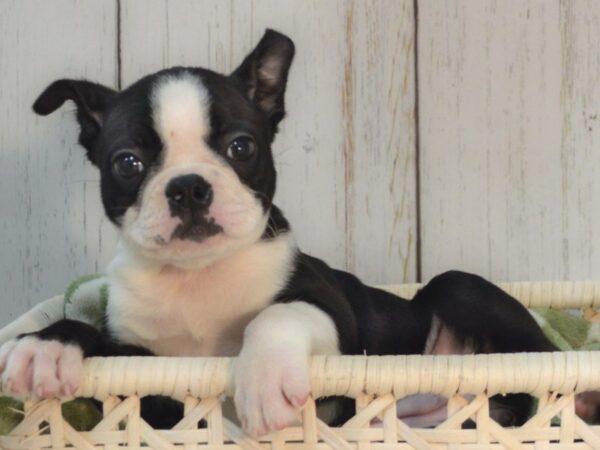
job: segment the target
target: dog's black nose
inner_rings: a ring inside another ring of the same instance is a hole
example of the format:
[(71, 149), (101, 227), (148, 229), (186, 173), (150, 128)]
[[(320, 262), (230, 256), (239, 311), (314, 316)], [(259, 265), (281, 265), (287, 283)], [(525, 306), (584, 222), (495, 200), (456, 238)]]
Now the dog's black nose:
[(213, 199), (213, 191), (211, 186), (205, 179), (198, 175), (193, 174), (189, 174), (172, 179), (168, 184), (165, 190), (165, 194), (168, 200), (171, 211), (174, 215), (187, 211), (200, 211), (207, 210)]

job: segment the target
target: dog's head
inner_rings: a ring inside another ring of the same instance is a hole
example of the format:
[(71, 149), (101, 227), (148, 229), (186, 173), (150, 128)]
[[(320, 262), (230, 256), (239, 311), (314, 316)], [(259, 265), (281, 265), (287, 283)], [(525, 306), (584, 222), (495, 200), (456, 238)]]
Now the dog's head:
[(172, 68), (145, 77), (121, 92), (90, 82), (64, 79), (52, 83), (33, 104), (34, 112), (43, 115), (51, 114), (67, 100), (75, 102), (80, 130), (79, 142), (87, 151), (88, 159), (100, 169), (102, 198), (106, 214), (120, 229), (125, 242), (145, 257), (182, 267), (192, 267), (206, 264), (260, 239), (265, 231), (275, 189), (276, 175), (270, 146), (284, 113), (284, 95), (289, 68), (294, 54), (294, 45), (288, 37), (268, 29), (256, 47), (233, 73), (227, 76), (199, 68)]

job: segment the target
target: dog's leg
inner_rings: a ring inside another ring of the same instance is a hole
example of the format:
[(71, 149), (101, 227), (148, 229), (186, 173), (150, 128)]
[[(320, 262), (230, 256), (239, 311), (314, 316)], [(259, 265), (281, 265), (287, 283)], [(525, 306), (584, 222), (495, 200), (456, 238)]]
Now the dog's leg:
[(47, 398), (59, 395), (71, 395), (79, 388), (83, 358), (87, 356), (96, 356), (104, 353), (105, 340), (100, 332), (90, 325), (76, 321), (63, 319), (37, 332), (29, 333), (7, 342), (0, 349), (0, 371), (2, 382), (9, 392), (17, 394), (32, 394), (40, 398)]
[[(39, 398), (49, 398), (59, 396), (71, 396), (77, 391), (81, 380), (84, 357), (101, 356), (151, 356), (150, 352), (137, 346), (121, 345), (107, 338), (106, 334), (89, 325), (82, 322), (64, 319), (57, 322), (40, 331), (23, 335), (4, 344), (0, 349), (0, 374), (2, 382), (9, 392), (21, 395), (33, 395)], [(180, 402), (165, 397), (151, 396), (142, 399), (142, 417), (154, 428), (171, 428), (183, 415), (183, 408)]]
[(272, 305), (261, 312), (246, 328), (242, 347), (235, 370), (235, 400), (236, 410), (245, 431), (254, 436), (259, 436), (271, 431), (281, 429), (298, 421), (300, 409), (306, 401), (310, 393), (309, 358), (312, 354), (329, 354), (338, 353), (338, 340), (336, 328), (331, 318), (317, 307), (301, 301)]
[(79, 387), (83, 358), (95, 356), (150, 356), (150, 352), (139, 347), (119, 344), (110, 339), (107, 334), (84, 322), (63, 319), (39, 331), (22, 335), (5, 343), (0, 349), (0, 374), (3, 385), (16, 394), (33, 394), (40, 398), (47, 398), (59, 395), (72, 395)]
[[(441, 324), (440, 333), (435, 339), (432, 353), (499, 353), (552, 351), (557, 350), (546, 337), (524, 306), (515, 299), (493, 284), (478, 276), (455, 271), (437, 276), (415, 295), (411, 307), (417, 310), (425, 311), (432, 316), (432, 325), (437, 320)], [(527, 419), (532, 405), (532, 397), (524, 394), (512, 394), (504, 396), (495, 396), (491, 398), (490, 415), (503, 426), (519, 425)], [(431, 345), (431, 336), (427, 345)]]
[(428, 315), (435, 316), (461, 340), (472, 340), (476, 352), (483, 353), (499, 352), (552, 351), (556, 350), (524, 306), (497, 286), (478, 276), (462, 272), (452, 271), (435, 277), (415, 295), (410, 307), (416, 310), (427, 310)]

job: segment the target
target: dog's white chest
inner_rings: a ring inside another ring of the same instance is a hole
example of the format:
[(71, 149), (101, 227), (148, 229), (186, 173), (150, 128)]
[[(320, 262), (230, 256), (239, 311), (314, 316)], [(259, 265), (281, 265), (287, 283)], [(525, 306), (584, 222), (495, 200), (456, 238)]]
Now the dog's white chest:
[(260, 242), (200, 271), (186, 271), (166, 266), (159, 269), (136, 265), (132, 259), (123, 254), (115, 259), (109, 268), (110, 290), (108, 309), (109, 327), (120, 341), (145, 347), (158, 355), (201, 356), (235, 356), (240, 350), (245, 327), (259, 312), (271, 303), (273, 298), (286, 283), (293, 255), (293, 249), (287, 237), (283, 236), (271, 241)]

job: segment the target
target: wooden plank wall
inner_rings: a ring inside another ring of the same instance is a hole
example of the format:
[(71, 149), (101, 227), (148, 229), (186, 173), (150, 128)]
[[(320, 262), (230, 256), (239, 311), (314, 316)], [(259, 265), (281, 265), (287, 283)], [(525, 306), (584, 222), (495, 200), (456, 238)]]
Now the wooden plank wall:
[(422, 269), (424, 279), (452, 267), (458, 267), (501, 280), (597, 278), (600, 269), (600, 145), (599, 111), (600, 107), (600, 3), (595, 1), (567, 1), (513, 0), (469, 2), (428, 0), (418, 2), (419, 143), (421, 198)]
[(200, 65), (229, 73), (269, 26), (291, 35), (298, 47), (289, 85), (288, 112), (274, 147), (280, 179), (277, 201), (290, 219), (302, 248), (373, 283), (423, 281), (448, 268), (471, 270), (496, 280), (595, 278), (600, 261), (600, 214), (596, 205), (600, 197), (598, 133), (600, 42), (600, 5), (593, 0), (484, 0), (476, 2), (465, 0), (105, 0), (0, 0), (0, 229), (4, 238), (0, 254), (0, 326), (38, 301), (63, 290), (68, 281), (81, 274), (101, 271), (113, 253), (117, 235), (103, 217), (98, 197), (98, 177), (76, 144), (77, 132), (70, 106), (47, 118), (37, 118), (29, 111), (33, 99), (49, 81), (65, 76), (88, 78), (114, 87), (127, 85), (146, 73), (173, 65)]
[(78, 133), (71, 105), (48, 117), (39, 118), (32, 113), (31, 104), (51, 80), (59, 78), (88, 76), (112, 86), (116, 86), (118, 70), (115, 54), (117, 46), (117, 11), (115, 2), (61, 0), (45, 1), (0, 1), (0, 207), (2, 212), (0, 216), (0, 325), (4, 324), (39, 301), (64, 291), (66, 284), (78, 274), (99, 272), (109, 260), (114, 249), (115, 235), (111, 225), (104, 219), (99, 206), (99, 191), (96, 173), (86, 161), (83, 150), (76, 145)]

